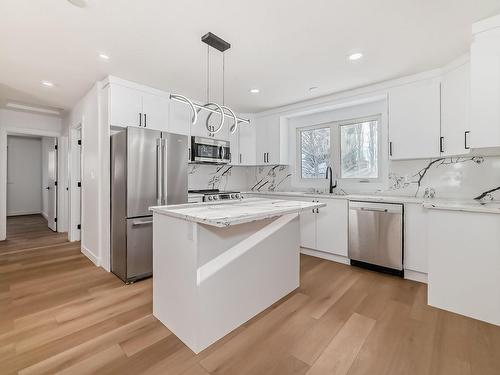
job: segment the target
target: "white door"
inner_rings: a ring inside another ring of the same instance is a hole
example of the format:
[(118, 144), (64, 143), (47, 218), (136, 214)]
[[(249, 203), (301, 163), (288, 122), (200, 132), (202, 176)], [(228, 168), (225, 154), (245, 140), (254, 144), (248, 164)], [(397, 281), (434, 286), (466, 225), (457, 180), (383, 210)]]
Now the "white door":
[(443, 156), (451, 156), (469, 153), (469, 144), (470, 118), (469, 114), (470, 102), (470, 64), (467, 62), (459, 66), (444, 73), (441, 92), (442, 108), (442, 115), (441, 134), (443, 138)]
[(389, 151), (391, 159), (412, 159), (440, 157), (440, 79), (429, 79), (404, 85), (391, 89), (389, 97)]
[(52, 231), (57, 231), (57, 139), (52, 139), (52, 137), (49, 141), (48, 156), (48, 170), (48, 183), (46, 188), (48, 191), (48, 199), (47, 216), (48, 226)]
[(169, 100), (168, 98), (150, 94), (146, 93), (142, 93), (142, 110), (143, 114), (142, 125), (147, 128), (163, 131), (168, 131), (169, 111)]
[(114, 84), (110, 85), (110, 124), (114, 126), (126, 127), (129, 126), (143, 126), (142, 96), (144, 94), (140, 91), (126, 87)]
[(317, 231), (316, 246), (317, 250), (347, 257), (348, 253), (348, 201), (344, 199), (326, 199), (320, 202), (323, 203), (327, 203), (327, 207), (319, 208), (316, 217), (316, 233)]

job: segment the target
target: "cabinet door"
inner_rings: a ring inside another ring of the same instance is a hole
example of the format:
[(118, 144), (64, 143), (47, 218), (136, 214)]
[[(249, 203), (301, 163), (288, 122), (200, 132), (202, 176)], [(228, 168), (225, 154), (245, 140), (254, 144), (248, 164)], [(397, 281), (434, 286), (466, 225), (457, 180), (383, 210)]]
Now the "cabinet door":
[(436, 157), (440, 157), (440, 83), (438, 79), (431, 79), (404, 85), (391, 89), (389, 99), (389, 147), (391, 159), (412, 159)]
[(239, 149), (241, 165), (256, 165), (256, 125), (254, 120), (249, 124), (240, 124), (238, 129), (239, 133)]
[(256, 165), (262, 165), (267, 164), (267, 153), (269, 152), (268, 147), (268, 125), (267, 118), (260, 118), (255, 120), (256, 136)]
[(272, 116), (267, 119), (267, 153), (268, 153), (266, 161), (270, 164), (281, 164), (280, 151), (280, 145), (281, 141), (280, 136), (280, 116)]
[(443, 156), (461, 155), (469, 152), (468, 145), (468, 134), (470, 123), (469, 109), (470, 105), (470, 64), (466, 63), (447, 72), (443, 75), (443, 79), (441, 91), (442, 111), (441, 135), (443, 138)]
[(471, 46), (471, 134), (470, 139), (471, 147), (476, 148), (500, 147), (500, 28), (487, 31), (475, 36), (475, 39)]
[(319, 208), (316, 220), (317, 243), (316, 248), (317, 250), (343, 256), (347, 257), (348, 253), (348, 205), (347, 200), (341, 199), (327, 199), (319, 201), (328, 205), (323, 208)]
[(421, 204), (405, 204), (405, 216), (404, 261), (404, 268), (407, 269), (424, 273), (427, 273), (427, 237), (428, 210), (424, 208)]
[(142, 98), (142, 104), (143, 120), (142, 125), (148, 128), (163, 131), (168, 131), (169, 109), (169, 98), (159, 96), (146, 93), (143, 93)]
[(300, 213), (300, 231), (301, 247), (312, 249), (316, 249), (316, 213), (312, 210), (307, 210)]
[(110, 124), (113, 126), (119, 126), (123, 127), (132, 126), (137, 126), (142, 125), (142, 92), (137, 90), (114, 84), (110, 85)]
[[(187, 105), (183, 103), (173, 100), (169, 100), (169, 112), (168, 131), (174, 133), (186, 135), (190, 134), (191, 121), (192, 117), (192, 113), (191, 108)], [(199, 124), (195, 125), (199, 127)]]
[(229, 131), (229, 136), (228, 136), (230, 144), (230, 164), (233, 165), (240, 165), (240, 138), (239, 134), (240, 130), (238, 127), (238, 130), (234, 133), (230, 133)]

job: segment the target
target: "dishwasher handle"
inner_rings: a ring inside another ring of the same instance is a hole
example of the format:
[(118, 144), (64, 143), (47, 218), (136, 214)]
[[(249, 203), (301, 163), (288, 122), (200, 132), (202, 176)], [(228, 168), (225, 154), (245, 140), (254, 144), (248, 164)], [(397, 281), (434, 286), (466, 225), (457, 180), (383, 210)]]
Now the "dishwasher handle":
[(360, 210), (363, 211), (381, 212), (388, 212), (388, 209), (376, 208), (371, 208), (361, 207)]

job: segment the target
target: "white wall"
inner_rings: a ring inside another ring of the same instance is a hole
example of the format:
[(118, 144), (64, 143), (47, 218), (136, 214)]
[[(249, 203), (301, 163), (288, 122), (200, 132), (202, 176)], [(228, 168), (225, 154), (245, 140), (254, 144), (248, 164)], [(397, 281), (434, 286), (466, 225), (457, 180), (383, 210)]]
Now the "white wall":
[[(82, 252), (95, 263), (109, 270), (109, 194), (106, 200), (102, 191), (106, 189), (106, 183), (109, 189), (109, 130), (104, 126), (99, 127), (99, 84), (95, 84), (91, 89), (75, 106), (64, 120), (65, 128), (62, 133), (69, 134), (69, 129), (81, 127), (81, 136), (82, 144), (81, 148), (82, 162), (81, 180), (82, 184), (81, 191), (82, 208), (81, 213), (81, 242)], [(108, 144), (108, 155), (103, 157), (102, 145)], [(108, 133), (107, 140), (102, 141), (103, 133)], [(106, 245), (106, 236), (108, 239)]]
[[(24, 135), (28, 134), (42, 136), (52, 136), (59, 137), (62, 126), (62, 119), (55, 117), (35, 114), (24, 112), (0, 109), (0, 240), (4, 240), (6, 236), (7, 192), (7, 135), (23, 134)], [(65, 208), (60, 207), (62, 211)]]
[(7, 216), (31, 214), (41, 213), (42, 207), (42, 142), (40, 138), (25, 137), (17, 136), (8, 136), (7, 201)]

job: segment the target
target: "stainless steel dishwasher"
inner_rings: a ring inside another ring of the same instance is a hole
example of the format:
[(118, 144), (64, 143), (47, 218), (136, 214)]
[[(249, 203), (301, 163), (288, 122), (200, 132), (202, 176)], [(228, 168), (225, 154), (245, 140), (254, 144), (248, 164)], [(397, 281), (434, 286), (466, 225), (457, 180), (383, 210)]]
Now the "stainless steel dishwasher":
[(404, 227), (403, 216), (404, 209), (402, 204), (365, 202), (359, 201), (349, 201), (349, 231), (348, 254), (352, 265), (359, 266), (398, 275), (403, 276), (403, 229)]

